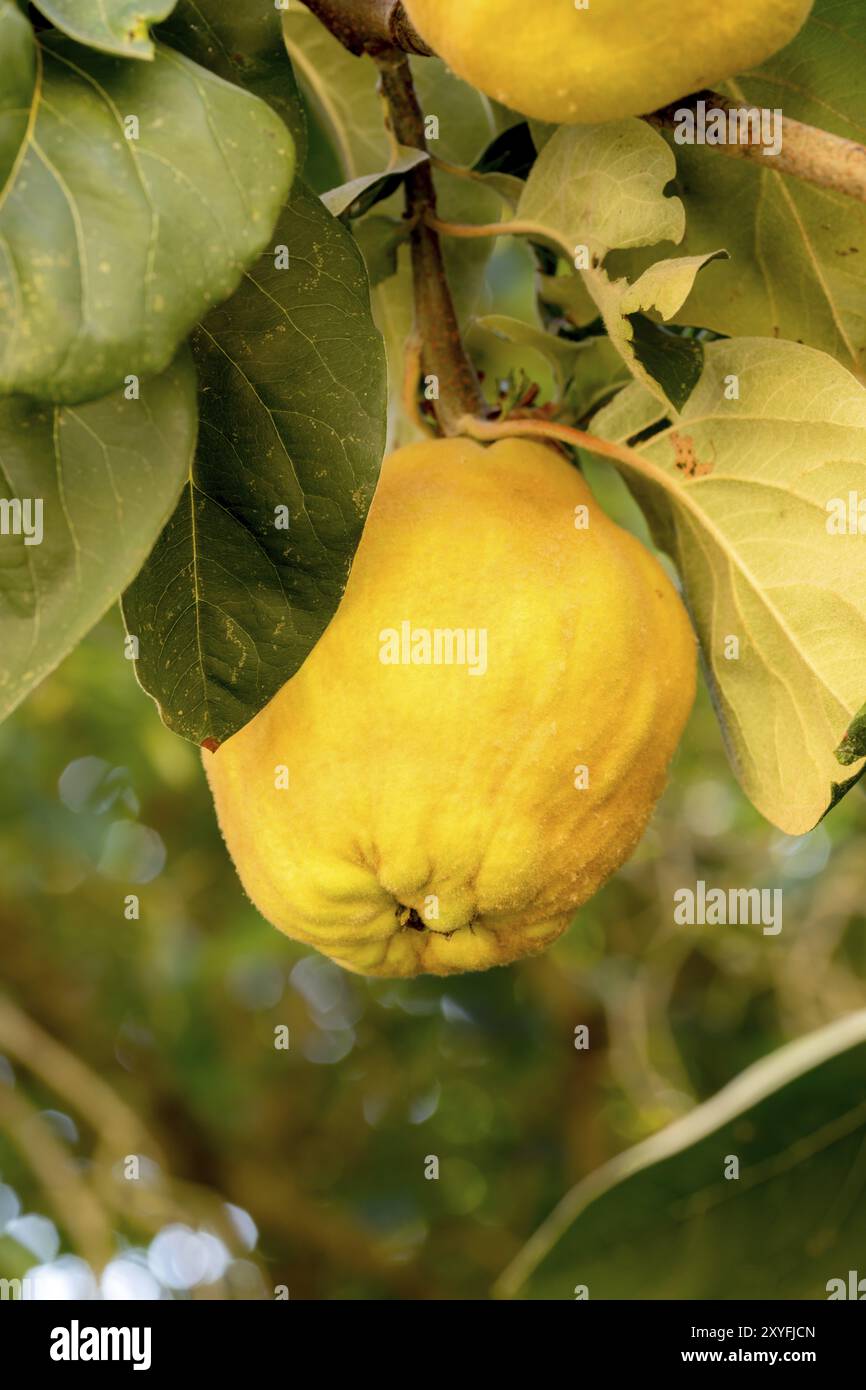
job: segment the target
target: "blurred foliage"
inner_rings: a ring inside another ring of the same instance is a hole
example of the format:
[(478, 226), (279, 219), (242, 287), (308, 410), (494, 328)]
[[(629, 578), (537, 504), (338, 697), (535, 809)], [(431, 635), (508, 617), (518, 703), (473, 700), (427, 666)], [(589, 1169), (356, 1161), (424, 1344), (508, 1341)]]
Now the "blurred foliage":
[[(283, 1284), (292, 1298), (485, 1298), (493, 1281), (572, 1182), (687, 1110), (778, 1044), (866, 1003), (862, 841), (866, 812), (859, 788), (808, 836), (793, 841), (770, 828), (747, 803), (730, 775), (709, 701), (701, 694), (660, 807), (635, 857), (579, 914), (570, 931), (547, 955), (479, 975), (389, 983), (355, 977), (278, 935), (246, 901), (219, 836), (196, 750), (164, 729), (124, 658), (120, 619), (113, 613), (0, 730), (0, 948), (4, 989), (27, 1019), (59, 1042), (83, 1072), (12, 1054), (0, 1009), (0, 1083), (29, 1107), (32, 1133), (16, 1146), (0, 1139), (0, 1249), (0, 1278), (81, 1250), (64, 1216), (75, 1196), (47, 1178), (40, 1157), (46, 1129), (71, 1170), (110, 1212), (111, 1243), (142, 1270), (161, 1270), (158, 1241), (206, 1232), (226, 1242), (219, 1277), (174, 1296), (269, 1297)], [(716, 886), (784, 887), (784, 928), (775, 938), (752, 926), (674, 927), (673, 891), (700, 878)], [(86, 1078), (95, 1078), (130, 1109), (146, 1136), (131, 1150), (119, 1130), (97, 1131)], [(249, 1215), (259, 1234), (253, 1252), (219, 1228), (227, 1202)], [(144, 1156), (137, 1184), (120, 1171), (130, 1151)], [(32, 1217), (50, 1217), (61, 1238), (47, 1241)], [(589, 1025), (590, 1050), (574, 1050), (574, 1028)], [(290, 1049), (274, 1048), (275, 1028), (289, 1027)], [(130, 893), (140, 897), (140, 919), (124, 916)], [(430, 1155), (439, 1157), (439, 1181), (424, 1178)], [(135, 1202), (116, 1195), (139, 1187)]]

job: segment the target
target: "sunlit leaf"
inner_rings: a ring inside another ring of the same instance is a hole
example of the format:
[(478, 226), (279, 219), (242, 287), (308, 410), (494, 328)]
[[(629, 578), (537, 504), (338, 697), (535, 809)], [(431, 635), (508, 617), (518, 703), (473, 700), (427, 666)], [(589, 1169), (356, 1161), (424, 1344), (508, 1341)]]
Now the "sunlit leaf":
[(653, 331), (653, 321), (639, 316), (653, 313), (670, 320), (689, 296), (699, 271), (712, 261), (727, 257), (722, 249), (699, 256), (660, 259), (656, 249), (653, 262), (632, 284), (625, 278), (610, 278), (604, 262), (612, 248), (654, 245), (663, 240), (679, 241), (683, 232), (683, 204), (665, 192), (676, 166), (662, 138), (642, 121), (628, 120), (599, 126), (561, 127), (546, 143), (528, 179), (515, 215), (515, 226), (556, 246), (574, 265), (580, 277), (580, 289), (569, 290), (569, 280), (547, 277), (541, 293), (552, 302), (561, 301), (564, 311), (579, 325), (600, 312), (612, 343), (635, 376), (664, 399), (681, 408), (702, 372), (702, 346)]
[[(700, 381), (671, 423), (636, 447), (646, 467), (623, 469), (651, 523), (656, 543), (676, 561), (702, 646), (708, 678), (734, 770), (748, 796), (764, 815), (788, 834), (801, 834), (815, 826), (833, 799), (840, 768), (834, 752), (863, 700), (866, 665), (866, 562), (862, 535), (833, 525), (833, 512), (866, 489), (866, 388), (829, 357), (799, 345), (760, 338), (705, 343), (705, 368)], [(634, 382), (590, 423), (590, 430), (621, 443), (659, 417), (660, 408), (644, 386)]]

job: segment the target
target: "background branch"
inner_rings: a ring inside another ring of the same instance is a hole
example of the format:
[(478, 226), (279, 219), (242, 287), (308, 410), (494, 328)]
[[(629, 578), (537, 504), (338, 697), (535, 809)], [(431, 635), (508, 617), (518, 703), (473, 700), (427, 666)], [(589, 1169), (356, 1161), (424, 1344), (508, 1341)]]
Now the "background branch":
[(105, 1213), (75, 1163), (36, 1109), (11, 1086), (0, 1084), (0, 1126), (33, 1171), (56, 1212), (58, 1220), (80, 1252), (98, 1275), (114, 1253), (114, 1236)]
[(96, 1131), (102, 1147), (116, 1160), (130, 1153), (144, 1152), (154, 1161), (164, 1166), (165, 1161), (157, 1143), (145, 1130), (134, 1111), (119, 1098), (109, 1086), (77, 1057), (48, 1034), (4, 994), (0, 994), (0, 1047), (80, 1112)]

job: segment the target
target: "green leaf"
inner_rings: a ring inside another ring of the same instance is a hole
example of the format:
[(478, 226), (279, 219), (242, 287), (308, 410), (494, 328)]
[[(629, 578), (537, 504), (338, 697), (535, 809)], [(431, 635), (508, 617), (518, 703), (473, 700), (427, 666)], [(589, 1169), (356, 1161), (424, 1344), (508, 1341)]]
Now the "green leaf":
[(382, 106), (376, 91), (376, 70), (371, 60), (354, 56), (303, 6), (292, 6), (282, 17), (284, 42), (301, 90), (331, 138), (346, 180), (376, 172), (388, 163), (390, 150), (384, 127)]
[[(861, 1200), (866, 1132), (862, 1079), (866, 1065), (866, 1009), (789, 1044), (751, 1066), (716, 1095), (673, 1124), (589, 1174), (567, 1194), (502, 1275), (495, 1291), (501, 1297), (573, 1300), (576, 1285), (587, 1285), (590, 1299), (825, 1299), (848, 1281), (848, 1270), (861, 1268), (866, 1236), (866, 1204)], [(732, 1156), (739, 1160), (739, 1178), (726, 1178)]]
[(409, 237), (409, 227), (405, 220), (373, 214), (357, 221), (352, 225), (352, 231), (364, 259), (371, 287), (375, 287), (398, 272), (398, 249)]
[[(316, 108), (333, 141), (347, 180), (379, 171), (388, 164), (391, 148), (385, 127), (383, 108), (377, 89), (377, 70), (369, 58), (353, 56), (315, 17), (302, 7), (291, 7), (283, 16), (283, 26), (286, 46), (306, 99)], [(448, 162), (471, 167), (497, 133), (488, 99), (452, 75), (437, 59), (421, 58), (410, 62), (421, 108), (440, 120), (439, 138), (430, 140), (430, 150)]]
[(478, 328), (494, 334), (505, 341), (533, 349), (544, 357), (552, 367), (556, 386), (561, 395), (567, 381), (574, 373), (577, 360), (585, 350), (584, 343), (564, 339), (515, 317), (501, 314), (492, 314), (479, 317), (475, 322)]
[(668, 320), (689, 295), (699, 271), (713, 260), (728, 258), (723, 250), (700, 257), (679, 257), (659, 261), (652, 265), (631, 285), (625, 280), (611, 280), (604, 269), (588, 270), (582, 277), (601, 312), (611, 341), (633, 374), (663, 400), (680, 410), (700, 377), (703, 365), (702, 342), (663, 332), (652, 319), (646, 317), (646, 311), (655, 312)]
[(581, 277), (573, 273), (559, 273), (554, 275), (540, 274), (537, 279), (539, 300), (548, 310), (555, 309), (578, 329), (584, 329), (600, 317), (598, 307), (587, 290)]
[(391, 196), (402, 184), (407, 173), (419, 164), (428, 160), (429, 156), (421, 150), (400, 146), (398, 155), (385, 171), (361, 176), (321, 194), (322, 202), (333, 216), (338, 217), (344, 214), (352, 218), (360, 217), (376, 204)]
[(149, 37), (150, 26), (166, 18), (173, 8), (176, 0), (34, 0), (35, 7), (60, 30), (80, 44), (122, 57), (150, 60), (154, 57), (154, 46)]
[(838, 747), (834, 750), (834, 754), (840, 764), (847, 766), (859, 761), (866, 756), (866, 703), (857, 712), (847, 730)]
[(27, 130), (30, 109), (36, 82), (37, 52), (33, 30), (23, 14), (8, 0), (0, 0), (0, 105), (0, 188), (7, 186)]
[[(683, 253), (696, 255), (722, 243), (732, 256), (732, 274), (716, 272), (700, 279), (686, 309), (676, 314), (677, 323), (698, 323), (729, 335), (776, 336), (802, 342), (830, 353), (850, 369), (862, 373), (866, 359), (866, 229), (863, 204), (847, 196), (774, 171), (771, 157), (760, 163), (729, 158), (710, 147), (674, 145), (672, 135), (668, 137), (677, 159), (676, 190), (687, 212)], [(784, 115), (862, 144), (866, 127), (866, 87), (862, 80), (862, 57), (866, 42), (866, 7), (858, 0), (817, 0), (811, 16), (795, 39), (755, 71), (723, 86), (725, 93), (739, 103), (784, 111)], [(608, 266), (612, 274), (634, 277), (650, 259), (644, 252), (613, 255)]]
[[(621, 465), (652, 526), (656, 543), (676, 561), (701, 642), (710, 686), (735, 772), (752, 803), (774, 824), (794, 836), (810, 830), (827, 810), (840, 767), (833, 751), (861, 705), (866, 664), (866, 559), (860, 534), (839, 534), (831, 522), (836, 503), (866, 492), (866, 389), (830, 357), (798, 345), (761, 339), (707, 342), (702, 378), (673, 422), (637, 446), (638, 465)], [(634, 382), (590, 423), (591, 432), (623, 442), (658, 418), (659, 407), (644, 386)]]
[(609, 398), (613, 392), (626, 383), (629, 378), (629, 371), (622, 358), (606, 335), (584, 337), (580, 341), (581, 353), (575, 364), (574, 375), (567, 388), (566, 397), (572, 418), (582, 420)]
[(661, 327), (643, 314), (635, 313), (627, 316), (630, 333), (629, 342), (637, 363), (645, 376), (658, 383), (664, 396), (677, 409), (681, 409), (699, 380), (703, 369), (703, 348), (700, 339), (685, 338)]
[[(192, 340), (200, 378), (200, 438), (194, 467), (179, 504), (147, 564), (123, 598), (127, 629), (139, 638), (138, 678), (157, 702), (166, 725), (195, 742), (225, 739), (250, 720), (297, 669), (328, 623), (340, 599), (376, 481), (384, 445), (386, 390), (383, 345), (372, 323), (364, 268), (351, 235), (325, 210), (319, 199), (299, 186), (274, 231), (277, 253), (268, 252), (250, 269), (235, 296), (210, 314)], [(282, 268), (281, 246), (288, 250), (288, 268)]]
[[(190, 466), (196, 435), (196, 374), (186, 348), (162, 375), (141, 381), (139, 399), (127, 399), (124, 391), (75, 407), (40, 403), (19, 396), (0, 400), (0, 494), (8, 500), (0, 505), (0, 647), (4, 653), (0, 681), (0, 717), (6, 717), (87, 633), (139, 570), (172, 510)], [(29, 545), (22, 525), (13, 527), (17, 506), (10, 499), (16, 499), (24, 522), (35, 542)], [(38, 542), (36, 503), (41, 501), (43, 536)]]
[[(9, 171), (0, 199), (0, 394), (22, 393), (70, 403), (106, 394), (131, 375), (144, 376), (163, 370), (202, 313), (234, 291), (245, 266), (265, 245), (292, 177), (292, 141), (284, 125), (266, 105), (167, 48), (158, 45), (153, 63), (126, 62), (75, 45), (63, 36), (48, 33), (39, 45), (29, 124), (22, 137), (14, 92), (4, 81), (7, 116), (0, 115), (0, 167)], [(26, 58), (18, 26), (13, 57), (18, 97), (26, 80)]]
[(179, 0), (168, 22), (160, 26), (159, 35), (190, 59), (267, 102), (288, 127), (295, 144), (297, 171), (302, 170), (306, 149), (306, 125), (302, 103), (283, 39), (280, 16), (275, 7), (265, 4), (253, 6), (233, 0)]
[(484, 174), (498, 173), (510, 176), (517, 182), (525, 181), (531, 170), (536, 158), (536, 151), (527, 121), (519, 121), (500, 132), (486, 148), (473, 167), (476, 172)]

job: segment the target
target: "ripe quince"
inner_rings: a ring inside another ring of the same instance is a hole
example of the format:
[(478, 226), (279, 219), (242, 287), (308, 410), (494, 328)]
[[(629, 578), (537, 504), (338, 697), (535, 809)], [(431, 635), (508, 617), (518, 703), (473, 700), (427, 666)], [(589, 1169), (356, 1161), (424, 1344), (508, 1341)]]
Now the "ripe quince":
[(246, 890), (263, 915), (291, 937), (313, 946), (349, 969), (371, 975), (447, 974), (507, 963), (546, 946), (634, 849), (660, 791), (694, 697), (697, 648), (683, 604), (656, 558), (598, 507), (578, 470), (549, 445), (509, 438), (487, 447), (458, 438), (411, 444), (387, 457), (343, 598), (332, 621), (302, 667), (255, 718), (204, 760), (224, 836)]
[(538, 120), (555, 123), (597, 123), (646, 113), (758, 65), (792, 39), (808, 17), (813, 0), (594, 0), (580, 8), (571, 0), (403, 0), (415, 29), (456, 74), (508, 107)]

